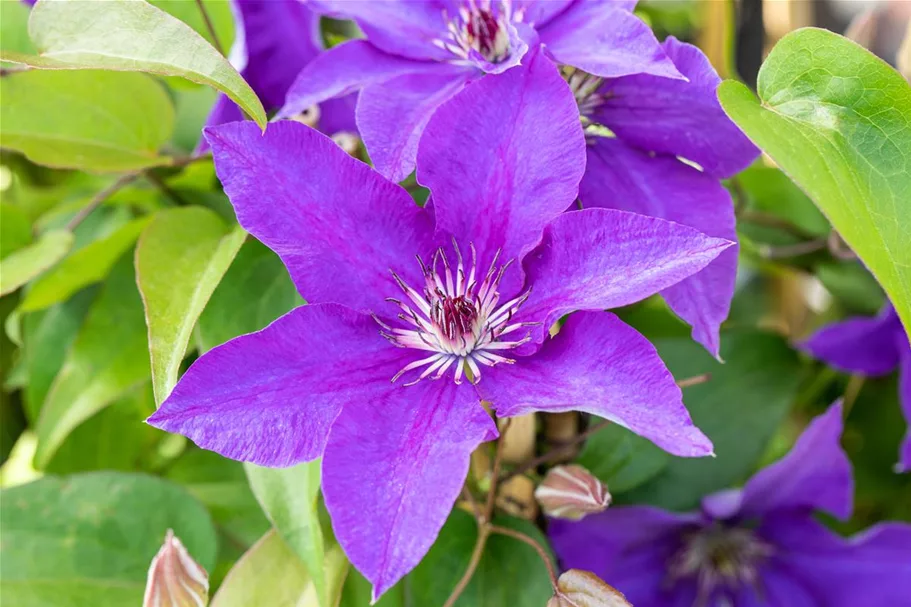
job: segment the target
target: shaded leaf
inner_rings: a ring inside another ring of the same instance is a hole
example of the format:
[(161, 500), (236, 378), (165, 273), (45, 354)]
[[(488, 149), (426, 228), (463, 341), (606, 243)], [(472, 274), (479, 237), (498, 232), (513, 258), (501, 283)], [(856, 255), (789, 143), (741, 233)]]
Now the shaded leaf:
[(654, 342), (662, 358), (676, 377), (681, 378), (711, 373), (709, 382), (685, 388), (684, 401), (696, 424), (714, 442), (716, 458), (672, 458), (658, 475), (631, 491), (615, 496), (615, 503), (646, 503), (670, 509), (690, 509), (697, 506), (703, 495), (741, 483), (752, 472), (771, 438), (787, 413), (796, 394), (801, 375), (801, 368), (797, 355), (780, 336), (759, 330), (742, 330), (723, 332), (721, 354), (726, 363), (721, 365), (689, 339), (659, 339)]
[(0, 549), (3, 565), (0, 575), (0, 590), (5, 604), (21, 607), (83, 607), (118, 607), (141, 604), (148, 567), (169, 528), (179, 535), (194, 559), (207, 569), (213, 567), (216, 548), (215, 532), (206, 510), (181, 488), (169, 482), (145, 475), (102, 472), (74, 476), (66, 479), (47, 477), (29, 484), (2, 491), (3, 508), (0, 512), (0, 529), (3, 539)]
[(78, 425), (148, 377), (149, 369), (145, 328), (142, 319), (142, 307), (135, 283), (135, 276), (130, 257), (126, 255), (115, 266), (92, 305), (86, 318), (44, 403), (36, 427), (38, 446), (35, 456), (35, 467), (43, 468), (69, 433)]
[(322, 606), (329, 606), (326, 582), (323, 572), (325, 552), (317, 505), (320, 483), (320, 459), (287, 468), (267, 468), (249, 464), (244, 464), (252, 491), (283, 540), (300, 558), (314, 586)]
[(758, 82), (759, 100), (743, 85), (729, 80), (721, 85), (717, 93), (728, 115), (805, 190), (885, 288), (907, 330), (911, 330), (911, 247), (906, 245), (911, 237), (911, 153), (911, 86), (899, 73), (858, 45), (829, 31), (807, 28), (790, 33), (779, 41), (760, 70)]
[(112, 234), (96, 241), (71, 254), (52, 270), (44, 275), (32, 285), (22, 302), (20, 309), (24, 312), (39, 310), (68, 299), (75, 292), (89, 285), (103, 280), (115, 263), (134, 243), (149, 220), (148, 216), (131, 221), (119, 228)]
[[(168, 159), (158, 155), (158, 150), (170, 138), (174, 121), (174, 111), (164, 88), (146, 75), (89, 70), (85, 71), (61, 72), (31, 70), (4, 76), (3, 81), (3, 94), (0, 100), (0, 121), (3, 125), (1, 146), (22, 152), (35, 163), (58, 168), (72, 168), (97, 171), (126, 171), (169, 163)], [(112, 3), (84, 3), (88, 6), (105, 6)], [(55, 1), (43, 5), (61, 4)]]
[(5, 257), (0, 263), (0, 295), (4, 295), (17, 289), (55, 264), (66, 255), (73, 243), (73, 233), (63, 230), (54, 230), (44, 234), (34, 243), (19, 249)]
[[(237, 336), (261, 329), (280, 316), (303, 302), (278, 256), (255, 239), (249, 237), (236, 256), (221, 282), (216, 289), (199, 319), (198, 334), (201, 349), (208, 350)], [(250, 293), (255, 293), (257, 297), (251, 297)]]
[(39, 57), (13, 59), (41, 67), (59, 69), (98, 68), (127, 71), (143, 71), (168, 76), (177, 76), (216, 88), (230, 97), (264, 129), (267, 119), (261, 103), (252, 89), (226, 59), (208, 42), (185, 23), (143, 0), (114, 0), (106, 2), (85, 2), (77, 0), (61, 0), (40, 3), (33, 9), (29, 24), (29, 33), (40, 53)]
[(841, 262), (836, 261), (827, 263), (817, 264), (814, 269), (817, 277), (830, 293), (850, 310), (865, 315), (875, 315), (880, 309), (884, 303), (885, 299), (882, 291), (875, 279), (863, 265), (855, 261)]
[(162, 403), (176, 383), (180, 364), (183, 359), (196, 321), (247, 235), (238, 226), (232, 230), (213, 212), (201, 207), (183, 207), (159, 213), (145, 229), (136, 248), (136, 264), (138, 285), (142, 296), (149, 333), (153, 385), (157, 403)]
[(29, 244), (32, 239), (30, 222), (26, 213), (17, 207), (6, 203), (0, 203), (0, 261), (11, 253)]
[[(610, 491), (615, 494), (631, 490), (659, 474), (671, 459), (670, 455), (647, 440), (616, 424), (610, 424), (588, 438), (576, 461), (587, 468), (605, 483)], [(596, 418), (592, 423), (600, 423)]]

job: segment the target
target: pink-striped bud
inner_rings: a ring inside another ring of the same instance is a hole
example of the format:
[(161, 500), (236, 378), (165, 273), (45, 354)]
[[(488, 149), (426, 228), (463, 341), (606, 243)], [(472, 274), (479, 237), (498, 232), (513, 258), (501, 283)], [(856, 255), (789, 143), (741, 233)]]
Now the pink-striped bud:
[(562, 574), (558, 581), (558, 588), (545, 607), (632, 607), (623, 594), (606, 583), (593, 573), (581, 570), (571, 569)]
[(143, 607), (204, 607), (208, 602), (208, 577), (206, 571), (194, 561), (179, 539), (175, 537), (172, 530), (168, 530), (164, 543), (152, 561), (149, 569)]
[(575, 464), (556, 466), (549, 470), (542, 483), (535, 491), (535, 496), (543, 511), (551, 517), (573, 520), (578, 520), (589, 514), (600, 512), (606, 509), (611, 501), (611, 497), (603, 483), (584, 467)]

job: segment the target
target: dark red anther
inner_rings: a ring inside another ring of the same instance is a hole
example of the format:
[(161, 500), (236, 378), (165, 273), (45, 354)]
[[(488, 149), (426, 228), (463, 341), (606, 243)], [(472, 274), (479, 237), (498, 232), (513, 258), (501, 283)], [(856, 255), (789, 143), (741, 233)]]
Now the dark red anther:
[(477, 47), (483, 56), (487, 56), (494, 50), (495, 40), (499, 29), (499, 25), (494, 15), (489, 11), (479, 9), (474, 12), (466, 25), (466, 28), (469, 38), (477, 41)]

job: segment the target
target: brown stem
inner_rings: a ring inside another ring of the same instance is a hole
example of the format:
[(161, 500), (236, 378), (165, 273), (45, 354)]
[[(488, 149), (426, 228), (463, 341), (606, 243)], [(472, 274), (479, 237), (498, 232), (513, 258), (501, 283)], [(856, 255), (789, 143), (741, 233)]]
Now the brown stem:
[(491, 521), (495, 502), (497, 487), (499, 483), (503, 449), (502, 448), (502, 442), (512, 420), (506, 419), (500, 429), (500, 436), (497, 442), (490, 485), (484, 510), (482, 524)]
[(703, 374), (687, 378), (677, 381), (677, 385), (681, 388), (685, 388), (704, 383), (708, 382), (712, 378), (710, 373)]
[(472, 493), (470, 489), (465, 485), (462, 489), (462, 495), (465, 500), (470, 504), (472, 511), (476, 519), (480, 519), (482, 515), (480, 505), (475, 497)]
[(469, 583), (480, 562), (487, 539), (490, 533), (489, 527), (487, 523), (483, 523), (478, 520), (478, 537), (469, 561), (469, 563), (463, 575), (444, 604), (444, 607), (452, 607), (458, 599)]
[(74, 230), (89, 215), (99, 206), (112, 195), (133, 181), (139, 176), (139, 172), (132, 172), (123, 175), (110, 185), (100, 191), (67, 223), (66, 229), (70, 231)]
[(487, 530), (491, 533), (505, 535), (521, 541), (534, 548), (547, 567), (552, 586), (556, 593), (558, 590), (558, 579), (549, 555), (543, 547), (533, 538), (521, 532), (509, 528), (496, 525), (489, 525)]
[(213, 24), (206, 8), (204, 5), (203, 0), (196, 0), (196, 3), (199, 9), (209, 33), (213, 41), (213, 45), (220, 54), (224, 56), (225, 54), (217, 35)]

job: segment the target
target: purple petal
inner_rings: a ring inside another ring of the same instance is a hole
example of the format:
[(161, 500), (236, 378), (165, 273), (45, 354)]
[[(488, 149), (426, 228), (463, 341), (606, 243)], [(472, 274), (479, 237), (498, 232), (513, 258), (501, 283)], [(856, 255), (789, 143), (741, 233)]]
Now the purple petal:
[(854, 607), (862, 605), (875, 605), (890, 606), (906, 605), (911, 594), (911, 525), (900, 523), (882, 523), (850, 538), (841, 538), (812, 518), (792, 516), (767, 519), (759, 530), (760, 534), (775, 546), (774, 562), (811, 592), (817, 601), (812, 604), (830, 607)]
[(344, 406), (368, 402), (388, 391), (392, 375), (406, 362), (401, 351), (392, 347), (379, 335), (375, 321), (368, 316), (334, 304), (299, 306), (261, 331), (241, 336), (211, 350), (198, 359), (183, 376), (169, 397), (147, 421), (157, 428), (187, 436), (199, 446), (232, 459), (280, 468), (316, 458), (323, 452), (330, 427)]
[(388, 53), (414, 59), (442, 61), (453, 58), (452, 54), (436, 45), (433, 41), (441, 38), (447, 33), (447, 25), (444, 16), (445, 3), (437, 0), (424, 0), (416, 2), (411, 0), (309, 0), (313, 9), (334, 17), (355, 20), (372, 44)]
[(374, 599), (381, 595), (414, 567), (428, 551), (449, 513), (465, 479), (471, 453), (480, 443), (497, 437), (495, 423), (481, 406), (474, 390), (467, 383), (459, 386), (449, 381), (426, 381), (407, 387), (387, 383), (385, 394), (345, 408), (332, 429), (323, 462), (323, 492), (337, 538), (351, 561), (374, 585)]
[(528, 284), (532, 286), (531, 296), (519, 312), (517, 320), (541, 322), (533, 331), (536, 343), (540, 343), (548, 330), (560, 316), (575, 310), (600, 310), (624, 306), (646, 298), (677, 283), (702, 269), (733, 243), (706, 236), (694, 229), (664, 220), (622, 211), (603, 209), (587, 209), (563, 213), (546, 228), (542, 244), (525, 258), (524, 265)]
[(651, 507), (613, 507), (603, 513), (590, 516), (578, 522), (554, 519), (549, 522), (548, 534), (563, 569), (579, 569), (591, 571), (625, 594), (628, 600), (638, 607), (656, 607), (670, 604), (671, 595), (665, 592), (668, 562), (679, 547), (683, 534), (698, 522), (693, 515), (677, 514)]
[(893, 371), (899, 363), (901, 352), (896, 337), (897, 331), (902, 331), (901, 326), (891, 306), (887, 306), (876, 318), (859, 317), (826, 326), (798, 345), (813, 356), (842, 371), (875, 376), (887, 374)]
[(515, 18), (521, 15), (521, 21), (534, 27), (540, 28), (564, 11), (578, 0), (550, 0), (546, 2), (542, 2), (538, 0), (514, 0), (512, 4), (513, 14)]
[(544, 226), (568, 207), (575, 199), (584, 169), (584, 139), (573, 95), (554, 65), (539, 53), (528, 54), (526, 63), (497, 76), (486, 76), (440, 107), (428, 125), (419, 147), (417, 179), (432, 190), (439, 230), (453, 234), (466, 249), (468, 242), (474, 242), (483, 266), (499, 248), (505, 261), (518, 257), (539, 242)]
[(709, 174), (716, 177), (729, 177), (749, 166), (759, 156), (759, 151), (726, 115), (717, 100), (715, 91), (721, 80), (699, 48), (669, 37), (664, 43), (664, 50), (690, 82), (644, 75), (634, 75), (605, 82), (599, 91), (607, 98), (591, 118), (608, 127), (621, 139), (644, 150), (684, 157), (699, 164)]
[[(215, 103), (207, 118), (204, 128), (211, 127), (232, 122), (244, 121), (244, 114), (237, 104), (225, 95), (220, 93), (217, 98)], [(193, 152), (193, 156), (199, 156), (209, 151), (210, 147), (208, 142), (205, 137), (201, 135), (196, 147)]]
[(368, 86), (360, 94), (357, 109), (358, 128), (377, 171), (397, 183), (406, 177), (414, 170), (419, 142), (425, 127), (438, 107), (459, 92), (471, 78), (473, 72), (460, 68), (441, 66), (439, 72), (419, 74), (407, 74)]
[(898, 471), (903, 472), (911, 471), (911, 347), (908, 346), (904, 332), (898, 338), (904, 341), (904, 346), (901, 360), (899, 380), (899, 399), (904, 416), (909, 426), (901, 446), (900, 451), (899, 462), (897, 466)]
[(520, 358), (512, 365), (502, 365), (484, 376), (478, 384), (479, 394), (491, 403), (500, 417), (510, 417), (538, 411), (555, 412), (578, 410), (608, 419), (648, 439), (669, 452), (684, 457), (706, 456), (712, 453), (712, 443), (694, 425), (683, 403), (680, 389), (649, 341), (614, 315), (606, 312), (581, 312), (571, 316), (556, 337), (547, 341), (536, 355)]
[(557, 62), (575, 67), (597, 76), (612, 78), (634, 74), (649, 74), (666, 78), (679, 79), (684, 78), (667, 55), (649, 27), (637, 17), (623, 8), (599, 2), (577, 2), (539, 30), (541, 41)]
[(852, 510), (853, 486), (851, 464), (840, 445), (840, 439), (843, 428), (841, 403), (837, 402), (810, 423), (791, 450), (784, 458), (760, 471), (744, 485), (740, 513), (741, 517), (753, 517), (781, 510), (822, 510), (842, 519), (849, 518)]
[(358, 94), (353, 93), (342, 97), (329, 99), (319, 104), (319, 110), (317, 124), (320, 131), (328, 135), (332, 135), (342, 132), (346, 132), (354, 134), (358, 133), (355, 117), (355, 112)]
[[(729, 193), (717, 180), (671, 157), (650, 155), (624, 144), (621, 140), (599, 137), (589, 144), (586, 174), (580, 186), (580, 199), (585, 207), (615, 208), (670, 220), (699, 230), (707, 235), (736, 241), (734, 208)], [(670, 308), (693, 327), (693, 338), (717, 358), (720, 345), (719, 326), (727, 318), (734, 291), (737, 267), (737, 246), (731, 246), (701, 271), (661, 292)]]
[(337, 302), (359, 310), (375, 310), (386, 297), (401, 293), (389, 269), (416, 285), (421, 272), (413, 256), (432, 251), (432, 215), (416, 206), (407, 192), (345, 153), (327, 137), (297, 122), (287, 121), (270, 124), (264, 136), (250, 121), (224, 125), (205, 131), (215, 157), (216, 171), (235, 209), (240, 225), (281, 256), (302, 296), (311, 303)]
[(235, 0), (241, 14), (248, 59), (242, 74), (260, 98), (268, 111), (279, 108), (284, 101), (287, 92), (300, 70), (322, 51), (322, 47), (318, 16), (298, 0)]
[(439, 64), (417, 61), (385, 53), (365, 40), (350, 40), (322, 53), (301, 71), (287, 93), (284, 105), (278, 113), (278, 118), (290, 118), (323, 101), (355, 92), (368, 85), (384, 81), (404, 74), (439, 69)]

